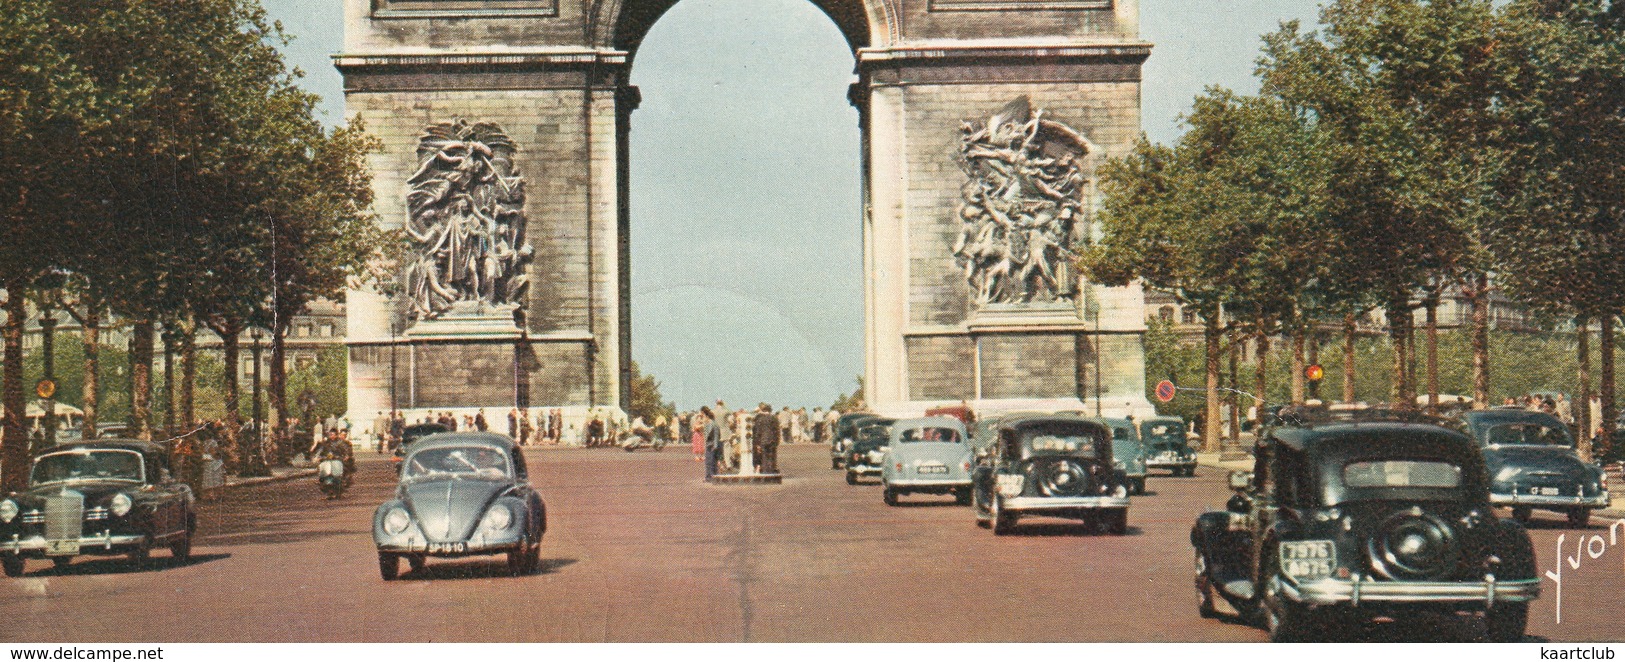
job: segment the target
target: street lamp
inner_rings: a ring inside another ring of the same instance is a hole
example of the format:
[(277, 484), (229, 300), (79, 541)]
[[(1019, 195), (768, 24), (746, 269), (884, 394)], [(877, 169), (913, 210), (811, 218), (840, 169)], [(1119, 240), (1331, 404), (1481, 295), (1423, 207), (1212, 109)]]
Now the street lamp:
[(528, 443), (525, 421), (528, 416), (529, 394), (528, 381), (525, 377), (522, 358), (524, 352), (528, 347), (528, 331), (526, 323), (526, 311), (522, 308), (516, 308), (513, 312), (513, 319), (519, 331), (519, 336), (515, 341), (513, 361), (515, 413), (514, 427), (522, 446)]

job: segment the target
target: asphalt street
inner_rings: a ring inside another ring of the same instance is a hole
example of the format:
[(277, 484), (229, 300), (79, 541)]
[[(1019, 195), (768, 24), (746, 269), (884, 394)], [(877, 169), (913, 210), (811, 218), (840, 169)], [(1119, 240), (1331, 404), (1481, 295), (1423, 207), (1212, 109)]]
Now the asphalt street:
[[(200, 533), (191, 562), (176, 564), (159, 551), (142, 567), (121, 559), (82, 557), (64, 570), (33, 560), (25, 577), (0, 581), (0, 641), (712, 642), (1197, 641), (1263, 641), (1264, 631), (1233, 619), (1203, 620), (1196, 611), (1188, 530), (1195, 515), (1225, 502), (1224, 471), (1203, 467), (1195, 478), (1152, 477), (1148, 496), (1133, 498), (1127, 536), (1097, 535), (1061, 521), (1025, 520), (1014, 536), (996, 537), (949, 497), (912, 496), (899, 507), (885, 506), (877, 485), (847, 486), (821, 446), (783, 448), (783, 486), (714, 486), (699, 481), (700, 466), (685, 449), (628, 453), (615, 449), (542, 449), (529, 452), (532, 479), (547, 501), (549, 522), (540, 572), (511, 578), (497, 557), (436, 561), (391, 583), (380, 579), (370, 533), (372, 512), (393, 490), (394, 475), (382, 458), (364, 453), (356, 486), (339, 501), (322, 500), (312, 478), (243, 487), (200, 509)], [(1613, 530), (1599, 517), (1588, 531), (1568, 529), (1557, 515), (1538, 514), (1533, 533), (1542, 571), (1557, 571), (1559, 537), (1563, 537), (1561, 615), (1558, 623), (1558, 582), (1548, 579), (1531, 615), (1530, 641), (1625, 640), (1619, 607), (1625, 581), (1625, 523)], [(1460, 641), (1483, 636), (1475, 619), (1454, 616), (1375, 623), (1328, 638), (1358, 641)]]

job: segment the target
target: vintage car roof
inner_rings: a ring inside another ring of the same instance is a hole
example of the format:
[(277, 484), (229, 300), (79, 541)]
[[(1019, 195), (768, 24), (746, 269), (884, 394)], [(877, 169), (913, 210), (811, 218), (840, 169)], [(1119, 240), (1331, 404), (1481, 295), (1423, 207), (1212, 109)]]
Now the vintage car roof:
[(1391, 447), (1423, 454), (1455, 457), (1464, 454), (1477, 456), (1476, 444), (1470, 437), (1456, 430), (1444, 426), (1422, 423), (1394, 422), (1346, 422), (1307, 427), (1295, 427), (1277, 428), (1270, 437), (1283, 446), (1302, 452), (1311, 453), (1331, 447), (1345, 447), (1351, 444), (1364, 444), (1381, 451), (1371, 440), (1380, 438), (1382, 447)]
[(1076, 423), (1081, 422), (1108, 427), (1098, 419), (1084, 417), (1073, 414), (1024, 413), (1008, 415), (1000, 419), (998, 425), (1000, 427), (1028, 427), (1039, 424), (1066, 423)]
[(1159, 415), (1157, 416), (1149, 417), (1140, 421), (1140, 425), (1144, 425), (1150, 423), (1177, 422), (1182, 424), (1186, 421), (1181, 417), (1165, 415)]
[(1528, 410), (1519, 408), (1496, 409), (1467, 411), (1460, 414), (1461, 419), (1469, 421), (1478, 422), (1525, 421), (1537, 419), (1543, 419), (1547, 421), (1561, 423), (1554, 415), (1545, 412)]
[(945, 416), (931, 416), (918, 418), (900, 419), (891, 424), (890, 433), (894, 439), (899, 437), (904, 430), (928, 427), (943, 427), (957, 429), (960, 433), (962, 440), (966, 435), (966, 429), (962, 422), (957, 418)]
[(516, 446), (515, 442), (510, 438), (500, 433), (471, 431), (472, 432), (443, 432), (424, 437), (414, 442), (411, 446), (413, 452), (437, 447), (450, 446), (461, 446), (473, 444), (487, 445), (507, 451), (513, 450)]
[(73, 450), (113, 449), (134, 451), (145, 454), (163, 454), (168, 453), (166, 447), (159, 443), (150, 441), (130, 439), (118, 439), (114, 438), (72, 442), (58, 445), (48, 449), (43, 450), (35, 455), (44, 455), (50, 453)]

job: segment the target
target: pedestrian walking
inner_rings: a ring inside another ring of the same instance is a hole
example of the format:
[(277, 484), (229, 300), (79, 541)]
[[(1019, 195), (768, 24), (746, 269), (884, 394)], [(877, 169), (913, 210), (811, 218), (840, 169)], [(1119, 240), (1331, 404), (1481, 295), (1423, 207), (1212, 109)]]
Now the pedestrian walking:
[(721, 430), (714, 420), (711, 410), (702, 406), (701, 411), (701, 421), (706, 455), (705, 460), (705, 481), (711, 481), (717, 473), (717, 460), (721, 447), (722, 441)]

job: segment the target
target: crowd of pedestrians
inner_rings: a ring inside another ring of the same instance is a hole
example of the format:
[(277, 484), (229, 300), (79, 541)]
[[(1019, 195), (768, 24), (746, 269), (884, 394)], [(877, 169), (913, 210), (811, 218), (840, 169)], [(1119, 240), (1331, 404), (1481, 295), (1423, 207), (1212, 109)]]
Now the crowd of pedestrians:
[[(713, 404), (692, 412), (680, 412), (673, 417), (659, 416), (653, 426), (654, 433), (664, 438), (689, 442), (696, 461), (704, 462), (706, 480), (711, 480), (715, 475), (745, 473), (778, 474), (777, 453), (779, 445), (785, 443), (827, 443), (840, 413), (832, 410), (781, 407), (776, 411), (765, 402), (753, 408), (730, 409), (723, 400)], [(748, 461), (751, 471), (742, 471)]]

